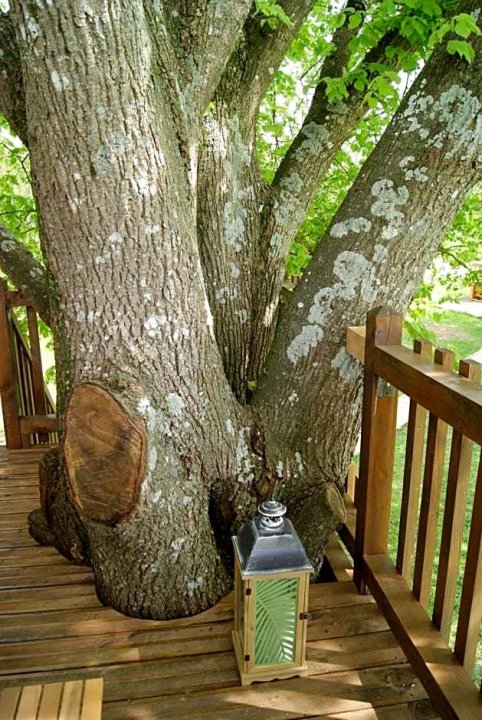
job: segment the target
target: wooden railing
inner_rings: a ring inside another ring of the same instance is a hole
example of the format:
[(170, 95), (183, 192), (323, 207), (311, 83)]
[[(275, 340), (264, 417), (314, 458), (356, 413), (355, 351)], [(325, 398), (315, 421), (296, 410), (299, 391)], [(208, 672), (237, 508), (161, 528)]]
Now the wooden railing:
[[(359, 475), (355, 488), (355, 502), (349, 509), (347, 522), (340, 534), (354, 557), (354, 579), (359, 590), (371, 592), (437, 708), (443, 718), (470, 720), (482, 716), (482, 699), (471, 681), (482, 617), (482, 453), (479, 461), (473, 503), (467, 507), (471, 455), (482, 446), (482, 406), (481, 365), (472, 361), (461, 361), (458, 375), (453, 370), (454, 354), (447, 350), (435, 350), (433, 360), (430, 343), (416, 342), (413, 351), (401, 345), (402, 318), (382, 308), (369, 313), (366, 328), (349, 328), (347, 336), (347, 352), (365, 365), (362, 429)], [(399, 390), (410, 398), (401, 507), (396, 562), (389, 560), (388, 549), (398, 396)], [(449, 646), (457, 581), (463, 576), (453, 651)], [(470, 527), (464, 568), (460, 569), (463, 526), (466, 517), (470, 517)], [(445, 494), (443, 490), (445, 451), (449, 426), (452, 433)], [(429, 618), (430, 596), (438, 555), (433, 611)], [(437, 544), (437, 524), (439, 513), (443, 513), (441, 540)]]
[[(31, 302), (19, 291), (8, 291), (4, 281), (0, 279), (0, 390), (4, 427), (7, 447), (11, 449), (26, 448), (32, 445), (57, 442), (57, 424), (55, 414), (55, 405), (44, 382), (38, 329), (37, 316)], [(26, 310), (28, 333), (27, 339), (23, 334), (12, 310), (15, 307), (24, 307)]]

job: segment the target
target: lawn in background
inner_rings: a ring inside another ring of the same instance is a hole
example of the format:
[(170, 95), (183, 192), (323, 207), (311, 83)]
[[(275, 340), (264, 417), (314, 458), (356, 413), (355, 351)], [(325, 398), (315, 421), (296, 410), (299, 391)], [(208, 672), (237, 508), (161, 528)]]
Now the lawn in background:
[(431, 317), (426, 320), (425, 324), (431, 333), (435, 336), (437, 345), (443, 347), (447, 347), (454, 350), (459, 358), (466, 358), (478, 351), (482, 350), (482, 317), (477, 317), (464, 312), (460, 312), (441, 308), (434, 311)]

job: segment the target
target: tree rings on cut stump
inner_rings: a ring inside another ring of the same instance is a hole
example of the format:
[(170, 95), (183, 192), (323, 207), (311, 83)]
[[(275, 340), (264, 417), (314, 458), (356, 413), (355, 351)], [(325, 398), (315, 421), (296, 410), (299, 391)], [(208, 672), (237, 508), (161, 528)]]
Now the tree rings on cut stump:
[(70, 397), (65, 418), (65, 430), (64, 453), (71, 494), (81, 516), (87, 519), (111, 525), (129, 516), (136, 506), (139, 489), (144, 475), (146, 444), (145, 428), (133, 421), (114, 397), (107, 391), (93, 384), (86, 383), (77, 386)]

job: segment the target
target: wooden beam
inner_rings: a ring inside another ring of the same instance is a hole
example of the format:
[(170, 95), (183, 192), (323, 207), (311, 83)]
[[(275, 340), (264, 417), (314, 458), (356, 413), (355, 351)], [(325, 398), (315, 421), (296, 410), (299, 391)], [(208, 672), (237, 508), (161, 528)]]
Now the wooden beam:
[(458, 661), (413, 595), (406, 583), (385, 555), (365, 557), (364, 570), (365, 580), (377, 603), (426, 690), (444, 720), (472, 720), (482, 716), (482, 698), (465, 670)]
[(30, 416), (22, 416), (19, 420), (22, 435), (29, 435), (33, 433), (44, 433), (57, 432), (57, 419), (55, 415), (34, 415)]
[(366, 326), (355, 326), (347, 328), (346, 339), (346, 351), (355, 359), (363, 364), (365, 360), (365, 350), (366, 330)]
[(460, 377), (455, 373), (449, 372), (419, 356), (403, 346), (388, 345), (383, 347), (374, 347), (374, 372), (389, 382), (445, 422), (449, 424), (478, 444), (482, 446), (482, 386), (468, 379)]

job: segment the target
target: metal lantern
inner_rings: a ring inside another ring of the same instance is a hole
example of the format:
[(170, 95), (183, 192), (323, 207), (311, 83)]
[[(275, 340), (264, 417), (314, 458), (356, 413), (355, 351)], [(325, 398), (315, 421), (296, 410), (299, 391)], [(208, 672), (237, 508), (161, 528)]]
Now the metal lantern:
[(286, 507), (278, 501), (268, 500), (259, 507), (259, 515), (242, 527), (238, 535), (233, 537), (235, 553), (235, 625), (233, 640), (242, 686), (257, 681), (277, 679), (306, 674), (305, 654), (309, 580), (309, 576), (313, 569), (291, 522), (285, 517)]

